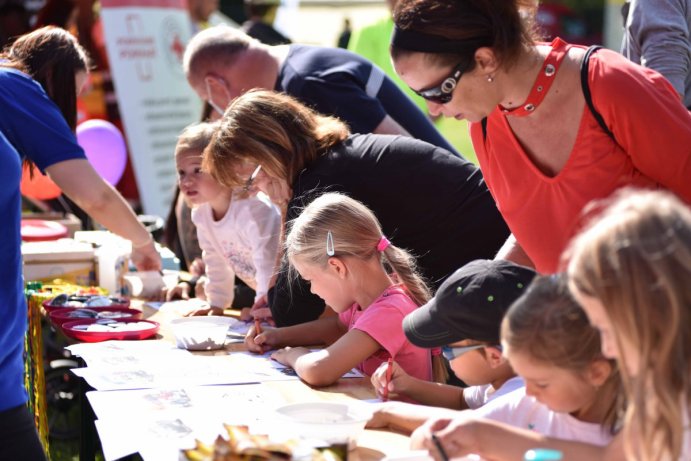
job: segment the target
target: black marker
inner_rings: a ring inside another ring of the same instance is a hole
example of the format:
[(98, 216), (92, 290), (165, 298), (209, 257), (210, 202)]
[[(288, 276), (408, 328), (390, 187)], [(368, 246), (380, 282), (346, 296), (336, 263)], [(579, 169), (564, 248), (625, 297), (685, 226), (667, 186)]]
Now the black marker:
[(444, 449), (440, 441), (434, 433), (431, 433), (431, 438), (437, 449), (442, 459), (442, 461), (449, 461), (449, 458)]

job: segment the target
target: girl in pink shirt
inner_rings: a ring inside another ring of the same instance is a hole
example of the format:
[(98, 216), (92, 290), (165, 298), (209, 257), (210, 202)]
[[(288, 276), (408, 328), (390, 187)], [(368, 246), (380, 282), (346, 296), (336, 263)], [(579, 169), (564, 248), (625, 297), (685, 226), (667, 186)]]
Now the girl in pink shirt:
[[(314, 200), (291, 224), (286, 240), (285, 249), (292, 271), (310, 283), (312, 292), (319, 296), (338, 314), (302, 324), (258, 332), (252, 327), (244, 341), (250, 351), (260, 352), (278, 346), (288, 346), (273, 352), (272, 358), (293, 368), (302, 379), (312, 385), (323, 386), (333, 383), (355, 366), (369, 376), (384, 362), (392, 358), (410, 374), (421, 379), (429, 380), (433, 378), (431, 351), (412, 345), (405, 337), (402, 327), (403, 318), (431, 297), (429, 290), (416, 271), (413, 257), (405, 251), (390, 243), (382, 234), (380, 225), (373, 213), (361, 203), (342, 194), (327, 193)], [(312, 352), (303, 345), (327, 345), (323, 350)], [(393, 270), (394, 276), (387, 273), (384, 263)]]

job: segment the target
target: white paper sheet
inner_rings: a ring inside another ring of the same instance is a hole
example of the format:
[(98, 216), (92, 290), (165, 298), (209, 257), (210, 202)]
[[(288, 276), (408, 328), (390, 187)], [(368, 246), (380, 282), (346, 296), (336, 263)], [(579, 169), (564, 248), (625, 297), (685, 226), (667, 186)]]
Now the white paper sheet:
[(284, 402), (276, 391), (260, 385), (248, 386), (206, 386), (202, 387), (100, 392), (88, 392), (87, 396), (98, 418), (96, 422), (106, 461), (113, 460), (139, 451), (145, 459), (176, 460), (181, 449), (193, 447), (195, 438), (211, 444), (218, 434), (225, 433), (222, 423), (247, 425), (258, 434), (271, 416), (273, 409)]
[[(269, 358), (270, 353), (261, 355), (244, 352), (238, 352), (220, 356), (203, 356), (172, 354), (164, 354), (156, 356), (141, 356), (127, 355), (127, 359), (110, 357), (107, 364), (94, 363), (85, 368), (78, 368), (71, 371), (85, 379), (94, 389), (102, 391), (162, 387), (166, 388), (205, 385), (236, 384), (256, 383), (266, 381), (289, 380), (299, 379), (293, 370)], [(359, 377), (363, 376), (358, 370), (352, 370), (343, 377)]]
[(170, 357), (191, 356), (190, 352), (176, 347), (173, 343), (163, 340), (144, 340), (140, 341), (107, 341), (95, 343), (80, 343), (66, 347), (73, 355), (81, 357), (88, 366), (97, 367), (97, 366), (134, 365), (163, 357)]
[(122, 408), (127, 408), (127, 418), (171, 413), (179, 415), (187, 411), (203, 409), (205, 412), (222, 414), (228, 418), (226, 422), (236, 424), (248, 424), (252, 421), (245, 415), (241, 415), (242, 420), (235, 422), (231, 416), (237, 414), (239, 409), (246, 407), (256, 410), (267, 408), (273, 408), (283, 403), (282, 397), (276, 391), (261, 385), (238, 386), (232, 385), (220, 386), (198, 386), (186, 388), (162, 388), (135, 390), (113, 391), (91, 391), (86, 394), (95, 414), (98, 419), (116, 419), (123, 414)]

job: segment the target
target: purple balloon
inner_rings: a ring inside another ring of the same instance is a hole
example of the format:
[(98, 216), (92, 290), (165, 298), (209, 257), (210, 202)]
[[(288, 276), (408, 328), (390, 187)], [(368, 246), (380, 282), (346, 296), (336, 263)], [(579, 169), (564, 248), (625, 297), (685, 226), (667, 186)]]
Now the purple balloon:
[(91, 119), (83, 122), (76, 127), (76, 134), (78, 143), (84, 150), (87, 158), (94, 168), (102, 178), (112, 185), (116, 185), (123, 175), (127, 160), (127, 151), (124, 137), (118, 128), (108, 121), (99, 119)]

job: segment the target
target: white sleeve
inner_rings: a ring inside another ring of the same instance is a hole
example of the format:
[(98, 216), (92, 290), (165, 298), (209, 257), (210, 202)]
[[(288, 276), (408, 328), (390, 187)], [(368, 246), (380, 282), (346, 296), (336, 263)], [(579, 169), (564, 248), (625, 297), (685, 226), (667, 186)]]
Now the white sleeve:
[(515, 391), (494, 399), (485, 405), (473, 410), (474, 415), (509, 424), (514, 426), (526, 428), (525, 420), (529, 415), (524, 414), (530, 412), (525, 405), (529, 399), (525, 395), (525, 387)]
[(612, 439), (612, 435), (603, 425), (579, 420), (568, 413), (562, 413), (551, 410), (545, 405), (537, 401), (534, 397), (525, 395), (525, 387), (493, 400), (477, 410), (473, 410), (473, 414), (478, 417), (483, 417), (508, 424), (518, 428), (527, 429), (543, 435), (565, 440), (584, 442), (599, 446), (606, 446)]
[(192, 210), (192, 220), (196, 226), (197, 230), (197, 235), (202, 253), (202, 258), (206, 267), (206, 271), (207, 283), (205, 287), (207, 298), (211, 306), (216, 307), (226, 308), (231, 306), (234, 296), (234, 284), (235, 274), (229, 264), (225, 259), (217, 246), (216, 239), (209, 225), (211, 217), (209, 210), (203, 205)]
[(247, 214), (246, 225), (242, 229), (251, 248), (252, 261), (256, 271), (256, 295), (255, 300), (267, 293), (271, 279), (276, 269), (277, 255), (281, 229), (281, 215), (277, 207), (268, 201), (256, 197), (246, 201), (248, 206), (246, 210)]
[(463, 397), (466, 403), (470, 409), (476, 409), (482, 406), (486, 403), (485, 400), (487, 386), (491, 386), (488, 384), (486, 385), (470, 386), (464, 389), (463, 390)]

